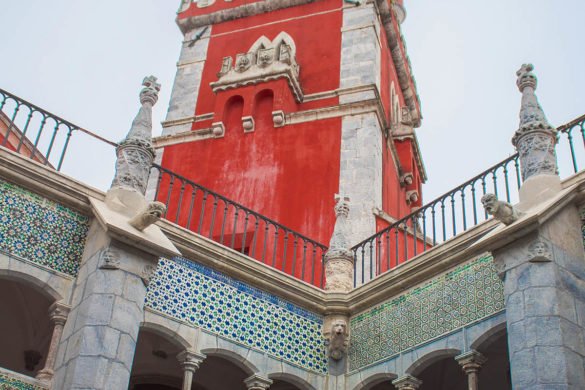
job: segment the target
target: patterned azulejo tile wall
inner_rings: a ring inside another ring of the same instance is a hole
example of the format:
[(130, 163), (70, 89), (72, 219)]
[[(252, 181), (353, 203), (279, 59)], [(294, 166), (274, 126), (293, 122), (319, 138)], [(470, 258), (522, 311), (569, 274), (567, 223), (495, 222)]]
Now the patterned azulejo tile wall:
[(356, 370), (389, 357), (395, 354), (498, 312), (504, 308), (503, 284), (496, 274), (496, 270), (491, 256), (486, 256), (461, 266), (401, 295), (351, 319), (350, 323), (351, 337), (349, 360), (351, 370)]
[(73, 276), (77, 275), (89, 226), (88, 218), (66, 207), (10, 183), (0, 180), (0, 250), (23, 258)]
[(323, 319), (315, 314), (272, 295), (229, 277), (202, 265), (182, 258), (171, 260), (161, 259), (155, 276), (149, 286), (146, 299), (146, 306), (214, 333), (241, 344), (257, 349), (277, 358), (317, 373), (327, 373), (327, 362), (322, 334)]
[(0, 390), (43, 390), (46, 388), (29, 383), (27, 383), (17, 378), (4, 373), (0, 373)]

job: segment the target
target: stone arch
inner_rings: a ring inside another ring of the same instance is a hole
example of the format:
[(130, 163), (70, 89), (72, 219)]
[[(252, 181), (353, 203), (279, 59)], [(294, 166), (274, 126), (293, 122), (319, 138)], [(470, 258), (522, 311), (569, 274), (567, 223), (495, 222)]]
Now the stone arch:
[(273, 373), (267, 375), (269, 379), (276, 380), (281, 380), (296, 386), (303, 390), (316, 390), (316, 388), (314, 387), (305, 380), (295, 375), (281, 372)]
[(476, 350), (480, 351), (485, 348), (489, 346), (492, 342), (496, 340), (500, 337), (506, 334), (507, 329), (505, 320), (501, 322), (496, 324), (479, 335), (478, 337), (471, 341), (470, 346), (472, 350)]
[(428, 367), (434, 363), (447, 358), (453, 358), (461, 353), (461, 350), (457, 349), (439, 349), (428, 353), (419, 358), (410, 365), (410, 367), (405, 370), (406, 373), (416, 377), (416, 375), (423, 371)]
[(272, 43), (266, 36), (262, 35), (260, 38), (259, 37), (250, 48), (248, 52), (257, 52), (259, 49), (264, 48), (269, 48), (273, 46)]
[(389, 382), (397, 378), (397, 375), (392, 373), (378, 373), (373, 375), (372, 375), (367, 378), (358, 384), (353, 390), (364, 390), (383, 382)]
[(209, 348), (201, 350), (201, 353), (207, 356), (213, 356), (217, 357), (222, 358), (232, 363), (239, 368), (245, 372), (249, 375), (253, 375), (261, 371), (251, 362), (244, 357), (233, 351), (225, 349), (219, 348)]
[(293, 58), (296, 57), (296, 45), (294, 41), (290, 35), (285, 32), (281, 32), (273, 39), (272, 44), (277, 50), (279, 48), (280, 44), (285, 43), (290, 46), (291, 50), (291, 54)]
[(159, 322), (145, 321), (141, 323), (140, 328), (155, 334), (165, 339), (171, 343), (186, 350), (192, 347), (191, 343), (184, 338), (179, 333), (172, 329)]
[(28, 287), (30, 287), (53, 302), (61, 301), (65, 301), (69, 295), (70, 291), (64, 291), (62, 284), (57, 283), (50, 273), (33, 266), (29, 266), (28, 269), (20, 271), (9, 268), (4, 269), (0, 269), (0, 279), (5, 279), (19, 282)]

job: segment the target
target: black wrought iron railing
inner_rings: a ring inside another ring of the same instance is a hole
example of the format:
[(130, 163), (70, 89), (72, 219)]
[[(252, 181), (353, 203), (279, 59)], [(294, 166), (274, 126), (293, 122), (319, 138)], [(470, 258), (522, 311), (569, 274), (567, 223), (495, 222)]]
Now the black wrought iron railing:
[(153, 198), (167, 205), (166, 219), (192, 231), (238, 251), (319, 288), (324, 286), (323, 258), (327, 247), (303, 235), (252, 210), (154, 163), (151, 172), (151, 180), (156, 180), (156, 190)]
[(83, 133), (112, 146), (116, 146), (116, 143), (110, 141), (41, 108), (0, 88), (0, 145), (28, 157), (45, 165), (50, 165), (60, 172), (71, 142), (71, 138), (76, 132)]
[[(352, 250), (354, 255), (354, 286), (360, 285), (441, 243), (446, 241), (489, 219), (480, 202), (482, 196), (488, 193), (493, 193), (500, 199), (504, 199), (511, 203), (517, 203), (521, 179), (518, 153), (516, 153), (448, 192), (426, 204), (422, 207), (354, 246)], [(585, 161), (585, 114), (568, 123), (557, 128), (559, 141), (557, 152), (561, 177), (566, 177), (580, 170), (579, 161)]]

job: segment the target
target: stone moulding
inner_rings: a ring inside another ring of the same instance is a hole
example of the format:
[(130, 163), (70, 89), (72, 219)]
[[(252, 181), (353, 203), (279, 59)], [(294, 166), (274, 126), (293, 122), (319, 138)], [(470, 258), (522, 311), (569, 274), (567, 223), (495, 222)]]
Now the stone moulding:
[(297, 75), (291, 67), (285, 64), (275, 62), (266, 68), (261, 68), (255, 65), (250, 67), (247, 71), (240, 73), (233, 71), (227, 74), (215, 82), (209, 83), (214, 93), (242, 87), (250, 85), (254, 85), (270, 81), (281, 79), (286, 79), (297, 102), (302, 102), (304, 97)]

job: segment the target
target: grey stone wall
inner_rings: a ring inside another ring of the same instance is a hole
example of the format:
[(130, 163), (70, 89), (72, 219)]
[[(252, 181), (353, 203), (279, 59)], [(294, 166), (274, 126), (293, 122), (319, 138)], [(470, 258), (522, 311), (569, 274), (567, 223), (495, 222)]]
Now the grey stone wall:
[[(381, 53), (379, 37), (380, 28), (378, 18), (373, 3), (356, 7), (347, 7), (343, 11), (342, 44), (340, 78), (340, 88), (344, 88), (375, 84), (380, 91), (381, 73)], [(345, 103), (375, 98), (372, 91), (340, 96), (340, 103)]]
[(349, 196), (351, 204), (348, 220), (348, 228), (349, 241), (352, 246), (362, 240), (374, 234), (376, 229), (373, 208), (381, 206), (382, 198), (382, 131), (375, 112), (361, 115), (345, 116), (342, 120), (341, 160), (339, 192), (345, 196)]
[[(190, 31), (185, 36), (179, 60), (177, 64), (177, 71), (167, 114), (166, 121), (172, 121), (194, 117), (201, 81), (202, 73), (207, 55), (207, 50), (210, 38), (212, 28), (210, 25), (201, 37), (194, 41), (196, 37), (205, 27)], [(164, 127), (162, 135), (167, 135), (174, 134), (190, 130), (192, 124), (188, 123), (186, 124)]]
[(143, 309), (146, 287), (140, 275), (145, 269), (156, 264), (155, 259), (112, 241), (102, 229), (98, 222), (94, 221), (90, 229), (82, 263), (74, 288), (70, 315), (65, 325), (57, 356), (54, 383), (54, 389), (127, 389), (140, 324), (143, 317)]
[[(496, 264), (504, 277), (508, 335), (512, 382), (515, 389), (585, 389), (585, 372), (583, 368), (585, 353), (584, 335), (585, 325), (585, 254), (583, 249), (578, 211), (571, 205), (553, 217), (534, 234), (494, 253)], [(545, 250), (546, 256), (535, 259), (534, 252), (535, 243), (540, 243)]]

